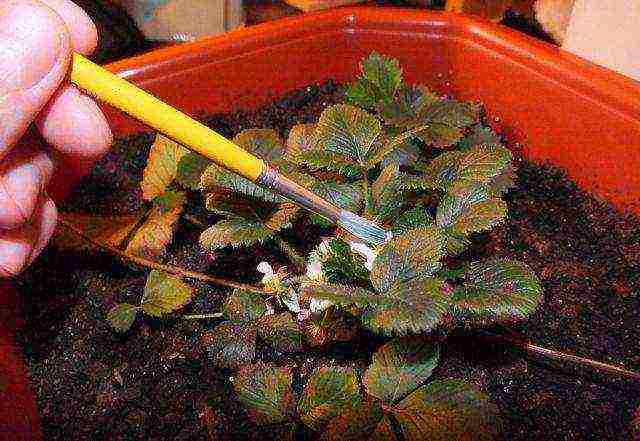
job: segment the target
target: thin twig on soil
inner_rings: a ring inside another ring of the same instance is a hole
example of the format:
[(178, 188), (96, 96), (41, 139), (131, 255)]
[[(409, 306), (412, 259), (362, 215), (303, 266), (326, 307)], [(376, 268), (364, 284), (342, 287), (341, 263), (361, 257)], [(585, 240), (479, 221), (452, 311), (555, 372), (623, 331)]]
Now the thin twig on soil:
[(206, 274), (189, 270), (175, 266), (158, 263), (144, 258), (129, 254), (109, 245), (95, 241), (70, 222), (60, 216), (58, 220), (59, 224), (66, 228), (73, 233), (94, 247), (104, 250), (112, 254), (145, 267), (162, 271), (179, 276), (187, 277), (222, 286), (256, 292), (264, 294), (264, 290), (255, 286), (239, 283), (224, 279), (210, 276)]
[(222, 318), (224, 314), (220, 312), (221, 313), (200, 314), (183, 315), (182, 317), (185, 319), (191, 320), (208, 319), (215, 319)]
[(640, 384), (640, 373), (628, 370), (623, 368), (598, 361), (565, 353), (551, 349), (546, 348), (515, 338), (482, 330), (482, 333), (492, 338), (496, 338), (504, 342), (512, 345), (528, 353), (540, 356), (546, 359), (564, 362), (568, 362), (578, 366), (587, 367), (598, 372), (621, 377), (632, 381), (637, 384)]

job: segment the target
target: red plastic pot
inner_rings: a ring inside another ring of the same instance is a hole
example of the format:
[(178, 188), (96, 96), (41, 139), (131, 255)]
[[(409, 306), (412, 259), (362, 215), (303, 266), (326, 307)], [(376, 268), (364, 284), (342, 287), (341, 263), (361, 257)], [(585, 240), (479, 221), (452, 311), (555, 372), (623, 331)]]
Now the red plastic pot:
[[(471, 17), (431, 12), (370, 8), (350, 8), (301, 16), (237, 31), (222, 36), (161, 50), (113, 64), (109, 68), (179, 108), (189, 112), (220, 112), (240, 108), (254, 108), (288, 91), (325, 79), (350, 80), (357, 76), (359, 60), (374, 50), (398, 58), (405, 69), (405, 77), (410, 82), (421, 82), (463, 100), (481, 100), (485, 105), (496, 129), (505, 134), (511, 146), (521, 146), (524, 157), (537, 162), (547, 161), (564, 168), (581, 187), (609, 200), (620, 209), (640, 213), (640, 83), (594, 65), (515, 31)], [(13, 418), (25, 427), (38, 421), (35, 417), (24, 418), (25, 409), (36, 409), (28, 392), (21, 366), (11, 371), (16, 390), (24, 395)], [(54, 194), (61, 198), (87, 169), (89, 165), (66, 164), (58, 179)], [(145, 128), (115, 110), (105, 108), (114, 132), (120, 137)], [(16, 362), (15, 351), (2, 351), (0, 375)], [(38, 434), (34, 423), (29, 429)]]

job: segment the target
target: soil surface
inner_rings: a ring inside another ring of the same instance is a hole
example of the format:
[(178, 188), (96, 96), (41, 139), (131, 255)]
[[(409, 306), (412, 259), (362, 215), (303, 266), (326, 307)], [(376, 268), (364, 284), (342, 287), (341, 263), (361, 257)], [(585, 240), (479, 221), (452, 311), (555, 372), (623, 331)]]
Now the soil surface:
[[(32, 385), (37, 393), (45, 439), (197, 439), (280, 439), (278, 429), (262, 430), (251, 424), (231, 391), (230, 372), (216, 369), (200, 341), (218, 323), (175, 318), (164, 320), (139, 317), (126, 335), (117, 336), (105, 321), (106, 310), (118, 300), (135, 302), (140, 298), (148, 269), (134, 268), (109, 255), (95, 251), (69, 252), (50, 247), (21, 280), (26, 322), (20, 337), (26, 354)], [(538, 345), (640, 371), (640, 325), (640, 221), (582, 192), (558, 169), (519, 161), (518, 187), (507, 195), (510, 216), (505, 225), (480, 238), (466, 256), (473, 258), (490, 253), (527, 262), (538, 275), (544, 285), (544, 303), (536, 314), (510, 331)], [(504, 437), (508, 440), (630, 440), (633, 413), (640, 403), (640, 388), (622, 380), (576, 368), (566, 362), (550, 364), (539, 358), (534, 359), (481, 333), (458, 332), (447, 340), (435, 378), (463, 378), (473, 382), (499, 406), (504, 422)], [(85, 180), (62, 209), (117, 215), (134, 211), (141, 205), (138, 185), (153, 134), (142, 134), (117, 141), (114, 148)], [(297, 91), (257, 111), (200, 118), (228, 137), (250, 127), (276, 128), (284, 137), (293, 124), (314, 121), (327, 105), (343, 101), (342, 87), (327, 82)], [(250, 252), (209, 255), (196, 245), (200, 228), (182, 223), (165, 262), (253, 284), (259, 280), (255, 267), (262, 259), (285, 265), (286, 259), (275, 246), (254, 247)], [(285, 359), (262, 348), (258, 357), (297, 367), (302, 376), (327, 356), (364, 367), (375, 339), (366, 335), (351, 344), (332, 347), (329, 353), (312, 352)], [(215, 313), (230, 289), (194, 282), (199, 291), (184, 313)], [(303, 222), (288, 234), (299, 251), (305, 251), (304, 237), (317, 238), (322, 232)], [(198, 195), (191, 195), (190, 214), (206, 223), (210, 220), (200, 207)], [(310, 439), (310, 432), (298, 431), (297, 439)]]

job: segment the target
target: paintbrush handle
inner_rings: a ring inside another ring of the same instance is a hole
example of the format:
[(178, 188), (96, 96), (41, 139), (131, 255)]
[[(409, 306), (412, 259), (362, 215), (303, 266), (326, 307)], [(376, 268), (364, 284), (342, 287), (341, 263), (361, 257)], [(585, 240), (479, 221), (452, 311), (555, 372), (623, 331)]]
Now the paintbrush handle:
[(251, 154), (211, 129), (134, 85), (79, 55), (74, 53), (70, 76), (71, 82), (98, 99), (107, 103), (146, 124), (186, 147), (210, 159), (220, 166), (268, 188), (288, 199), (334, 222), (338, 221), (341, 210), (337, 207), (280, 174), (261, 159)]
[(251, 154), (211, 129), (134, 85), (74, 52), (70, 75), (71, 82), (93, 96), (128, 114), (188, 148), (210, 159), (220, 166), (236, 173), (254, 182), (258, 182), (261, 175), (267, 168), (263, 160)]

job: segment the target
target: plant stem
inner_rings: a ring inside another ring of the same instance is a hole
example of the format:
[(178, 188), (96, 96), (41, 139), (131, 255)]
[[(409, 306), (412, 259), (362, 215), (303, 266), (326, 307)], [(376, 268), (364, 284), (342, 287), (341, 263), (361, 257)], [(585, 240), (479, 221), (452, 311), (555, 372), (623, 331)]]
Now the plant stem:
[(365, 216), (372, 213), (372, 204), (370, 190), (370, 186), (368, 178), (366, 171), (365, 173), (363, 183), (364, 195), (365, 205), (364, 214)]
[(305, 265), (305, 261), (303, 257), (288, 243), (281, 238), (275, 235), (275, 240), (279, 248), (296, 267), (300, 271), (304, 270)]
[(564, 363), (568, 362), (577, 365), (590, 368), (599, 372), (622, 377), (633, 381), (638, 385), (640, 382), (640, 373), (634, 372), (623, 368), (598, 361), (565, 353), (551, 349), (546, 348), (523, 341), (519, 339), (486, 331), (482, 331), (482, 333), (492, 338), (495, 338), (512, 345), (530, 354), (537, 355), (549, 360), (559, 361)]
[(58, 223), (91, 245), (96, 248), (102, 249), (112, 254), (135, 263), (144, 267), (158, 270), (183, 277), (187, 277), (231, 288), (241, 289), (253, 292), (264, 293), (266, 292), (262, 289), (251, 285), (239, 283), (224, 279), (214, 277), (201, 273), (170, 265), (163, 264), (156, 262), (124, 252), (112, 246), (102, 243), (96, 241), (87, 235), (74, 225), (63, 218), (59, 216)]
[(182, 217), (183, 218), (188, 221), (197, 226), (205, 229), (209, 227), (203, 222), (196, 217), (192, 215), (188, 214), (183, 214)]
[(191, 320), (206, 319), (221, 318), (223, 317), (223, 313), (213, 313), (209, 314), (203, 314), (185, 315), (181, 316), (185, 319)]

